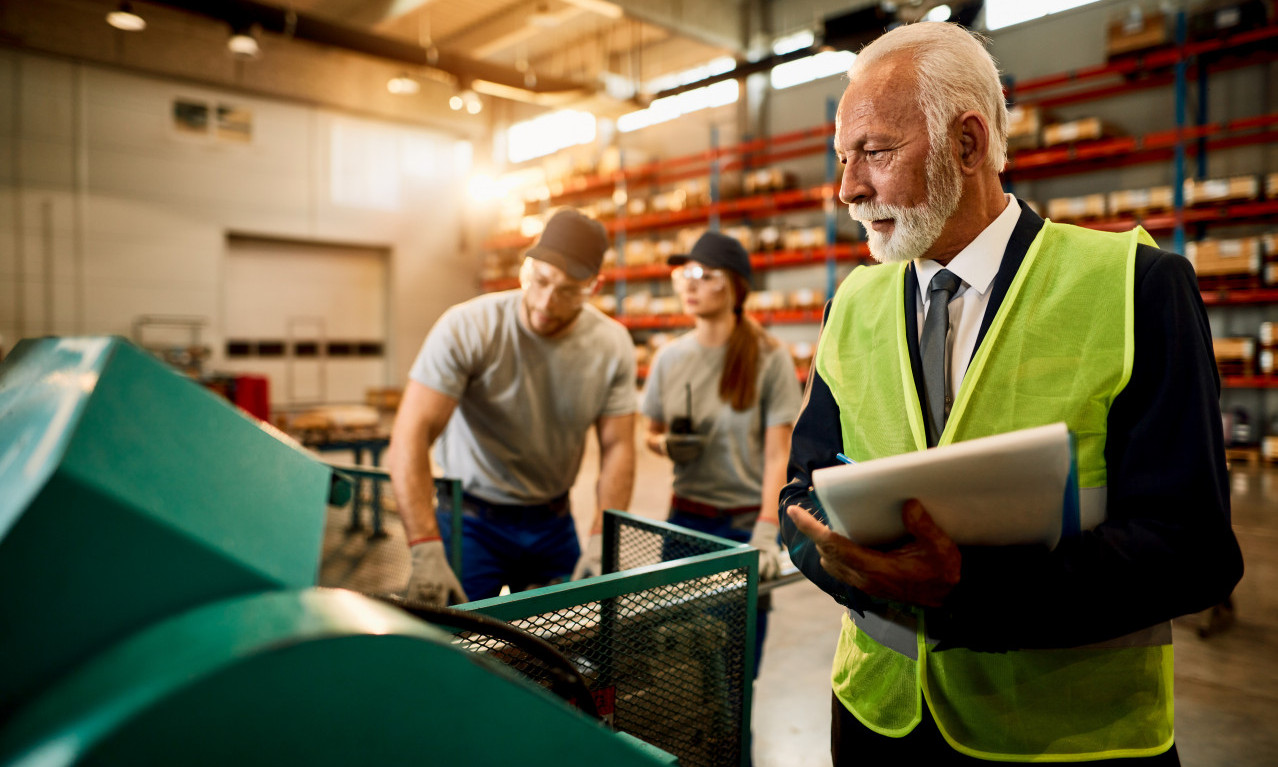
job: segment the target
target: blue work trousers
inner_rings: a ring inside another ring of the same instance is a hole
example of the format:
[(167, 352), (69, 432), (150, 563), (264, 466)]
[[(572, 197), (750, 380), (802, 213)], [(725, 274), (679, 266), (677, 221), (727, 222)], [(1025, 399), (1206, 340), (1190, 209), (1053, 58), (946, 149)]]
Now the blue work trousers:
[[(580, 556), (580, 546), (566, 497), (543, 504), (523, 506), (493, 504), (468, 494), (462, 497), (462, 565), (461, 584), (469, 600), (475, 601), (499, 595), (504, 584), (514, 592), (569, 579)], [(446, 549), (451, 557), (453, 515), (451, 494), (440, 491), (437, 495), (437, 522)]]

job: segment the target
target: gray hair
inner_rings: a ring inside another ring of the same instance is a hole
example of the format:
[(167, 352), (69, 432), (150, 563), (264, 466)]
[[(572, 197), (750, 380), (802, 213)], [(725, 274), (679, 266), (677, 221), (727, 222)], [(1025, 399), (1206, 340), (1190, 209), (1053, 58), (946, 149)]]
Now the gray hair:
[(989, 153), (985, 163), (999, 173), (1006, 163), (1008, 115), (996, 64), (984, 46), (982, 38), (955, 24), (944, 22), (920, 22), (895, 28), (878, 38), (860, 51), (848, 71), (849, 77), (879, 61), (901, 52), (912, 55), (918, 77), (919, 103), (927, 121), (930, 143), (934, 150), (943, 146), (951, 122), (965, 111), (972, 110), (984, 117), (991, 130)]

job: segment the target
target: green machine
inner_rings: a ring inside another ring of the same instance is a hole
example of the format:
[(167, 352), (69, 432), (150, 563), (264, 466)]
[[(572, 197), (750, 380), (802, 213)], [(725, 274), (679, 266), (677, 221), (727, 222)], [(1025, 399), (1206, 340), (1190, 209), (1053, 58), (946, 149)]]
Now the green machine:
[(119, 338), (51, 338), (22, 342), (0, 368), (0, 765), (199, 764), (561, 764), (597, 761), (617, 766), (671, 764), (670, 757), (629, 736), (617, 734), (491, 658), (456, 647), (452, 634), (390, 605), (352, 592), (315, 587), (326, 508), (335, 485), (332, 469), (167, 366)]

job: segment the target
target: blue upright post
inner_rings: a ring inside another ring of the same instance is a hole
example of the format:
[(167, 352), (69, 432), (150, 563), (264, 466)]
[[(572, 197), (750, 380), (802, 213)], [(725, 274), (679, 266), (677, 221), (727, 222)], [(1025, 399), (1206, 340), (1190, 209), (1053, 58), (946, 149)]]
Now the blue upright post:
[(1187, 62), (1185, 58), (1186, 28), (1186, 19), (1185, 12), (1182, 8), (1176, 15), (1176, 41), (1178, 49), (1178, 58), (1175, 67), (1175, 122), (1177, 130), (1177, 139), (1175, 144), (1173, 194), (1175, 217), (1173, 248), (1178, 253), (1185, 254), (1184, 203), (1184, 184), (1186, 176), (1185, 161), (1185, 150), (1183, 132), (1187, 119)]
[(711, 207), (708, 227), (710, 231), (718, 232), (720, 228), (720, 220), (718, 210), (718, 205), (720, 201), (720, 163), (718, 154), (719, 142), (718, 129), (717, 125), (711, 125), (710, 136), (710, 143), (711, 157), (709, 182), (710, 186), (710, 197)]

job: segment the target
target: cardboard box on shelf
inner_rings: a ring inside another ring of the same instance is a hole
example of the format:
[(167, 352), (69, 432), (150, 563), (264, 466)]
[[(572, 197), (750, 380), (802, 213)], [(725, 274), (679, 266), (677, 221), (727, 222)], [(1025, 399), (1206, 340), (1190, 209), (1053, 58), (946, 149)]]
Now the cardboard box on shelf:
[(1158, 186), (1145, 189), (1135, 189), (1110, 192), (1107, 199), (1108, 210), (1110, 215), (1121, 215), (1129, 213), (1141, 213), (1146, 211), (1168, 209), (1173, 208), (1174, 198), (1172, 186)]
[(1015, 105), (1008, 110), (1008, 151), (1016, 151), (1039, 148), (1041, 142), (1041, 135), (1044, 119), (1044, 115), (1040, 107), (1030, 105)]
[(755, 232), (751, 227), (745, 226), (736, 226), (722, 229), (722, 233), (737, 240), (748, 253), (757, 249), (757, 238)]
[(758, 245), (757, 249), (761, 251), (773, 251), (781, 248), (782, 242), (782, 233), (780, 228), (774, 225), (770, 225), (760, 229), (758, 233)]
[(1194, 266), (1196, 273), (1201, 276), (1232, 275), (1246, 274), (1259, 275), (1262, 268), (1260, 241), (1256, 236), (1234, 239), (1215, 239), (1209, 238), (1186, 244), (1186, 256)]
[(790, 295), (789, 302), (792, 307), (798, 309), (812, 309), (819, 308), (824, 304), (825, 298), (823, 291), (810, 288), (803, 288), (793, 291)]
[(1278, 347), (1278, 323), (1272, 322), (1262, 322), (1259, 327), (1258, 338), (1259, 342), (1262, 347)]
[(626, 242), (624, 250), (624, 266), (643, 266), (653, 263), (655, 259), (655, 247), (651, 241), (644, 239), (633, 239)]
[(1113, 135), (1118, 131), (1095, 116), (1075, 120), (1047, 125), (1042, 128), (1042, 144), (1046, 147), (1074, 142), (1098, 139), (1108, 135)]
[(681, 313), (683, 310), (682, 301), (676, 296), (662, 296), (653, 298), (649, 301), (648, 308), (648, 313), (658, 315), (672, 315)]
[(1267, 174), (1265, 178), (1265, 192), (1267, 198), (1274, 199), (1278, 199), (1278, 172)]
[(1269, 14), (1266, 0), (1217, 0), (1206, 3), (1187, 18), (1187, 35), (1190, 40), (1205, 40), (1233, 34), (1264, 26), (1267, 22)]
[(1247, 375), (1253, 372), (1256, 353), (1256, 346), (1255, 339), (1248, 337), (1227, 337), (1225, 338), (1213, 338), (1213, 347), (1215, 360), (1222, 375)]
[(743, 189), (746, 196), (762, 194), (789, 189), (795, 186), (798, 178), (792, 173), (776, 167), (772, 167), (750, 171), (744, 174)]
[(790, 350), (793, 362), (798, 370), (803, 370), (808, 368), (811, 364), (814, 352), (814, 345), (807, 342), (799, 342), (790, 345)]
[(646, 291), (641, 291), (626, 295), (623, 302), (624, 309), (626, 314), (648, 314), (652, 297), (650, 293)]
[(787, 250), (801, 250), (822, 247), (826, 245), (826, 231), (824, 226), (810, 226), (808, 227), (797, 227), (786, 230), (783, 236), (783, 248)]
[(1047, 217), (1055, 221), (1099, 217), (1104, 216), (1106, 212), (1106, 198), (1104, 194), (1098, 193), (1078, 197), (1056, 198), (1047, 201)]
[(748, 311), (772, 311), (786, 308), (786, 297), (783, 292), (775, 290), (753, 291), (747, 298), (745, 306)]
[(1171, 39), (1167, 16), (1159, 11), (1133, 6), (1126, 12), (1110, 21), (1107, 27), (1106, 50), (1108, 56), (1112, 57), (1135, 52), (1168, 43)]
[(1187, 206), (1202, 204), (1256, 199), (1260, 193), (1259, 177), (1252, 175), (1241, 175), (1232, 177), (1200, 180), (1186, 179), (1184, 183), (1184, 201)]
[(1262, 375), (1273, 375), (1275, 372), (1275, 361), (1276, 351), (1273, 349), (1262, 349), (1258, 357), (1258, 372)]

